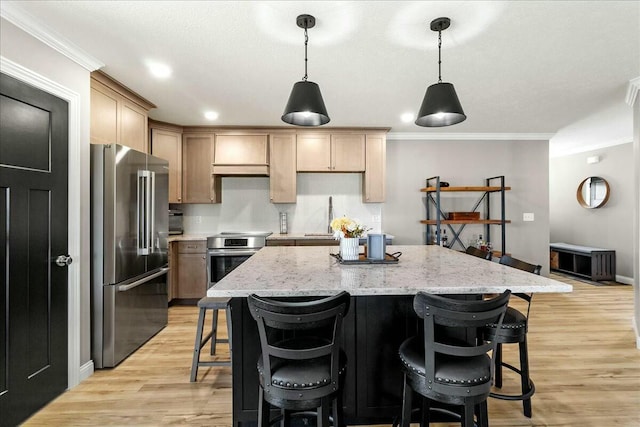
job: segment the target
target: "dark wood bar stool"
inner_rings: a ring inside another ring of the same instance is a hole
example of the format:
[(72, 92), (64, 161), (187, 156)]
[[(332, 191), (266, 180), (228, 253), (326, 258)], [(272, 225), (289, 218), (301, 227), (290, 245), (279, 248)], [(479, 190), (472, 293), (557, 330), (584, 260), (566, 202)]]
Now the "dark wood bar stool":
[(346, 356), (339, 350), (342, 333), (342, 321), (349, 308), (350, 295), (344, 291), (335, 296), (304, 302), (281, 301), (250, 295), (248, 299), (249, 311), (257, 322), (262, 352), (258, 359), (259, 391), (258, 427), (266, 427), (279, 419), (270, 419), (270, 405), (280, 408), (282, 427), (288, 427), (291, 417), (300, 412), (304, 415), (315, 415), (318, 427), (328, 427), (330, 408), (335, 427), (344, 425), (341, 398), (341, 381), (346, 368)]
[[(501, 389), (503, 380), (502, 368), (506, 367), (519, 375), (521, 382), (521, 393), (517, 395), (510, 395), (499, 393), (491, 393), (490, 397), (506, 400), (522, 400), (524, 416), (531, 418), (532, 414), (531, 398), (535, 391), (535, 386), (530, 377), (529, 367), (527, 337), (529, 312), (531, 307), (532, 295), (523, 293), (514, 293), (513, 295), (527, 302), (526, 315), (511, 306), (507, 309), (502, 325), (491, 324), (486, 327), (484, 332), (486, 339), (491, 341), (495, 340), (498, 344), (494, 358), (495, 364), (495, 386)], [(504, 254), (500, 259), (501, 264), (539, 275), (541, 270), (541, 266), (528, 263)], [(520, 365), (519, 369), (510, 364), (504, 362), (502, 356), (502, 344), (510, 344), (517, 343), (519, 347), (519, 357)]]
[[(225, 361), (200, 361), (201, 349), (206, 345), (209, 340), (211, 341), (211, 347), (210, 354), (214, 355), (216, 351), (216, 343), (229, 343), (229, 352), (231, 357), (231, 319), (229, 305), (231, 298), (223, 297), (204, 297), (198, 301), (199, 313), (192, 364), (190, 381), (195, 382), (197, 378), (198, 367), (203, 366), (231, 366), (231, 360)], [(228, 339), (222, 339), (217, 337), (218, 325), (218, 316), (219, 310), (225, 310), (228, 335)], [(205, 319), (207, 310), (212, 310), (212, 327), (210, 332), (203, 338)]]
[[(474, 426), (474, 415), (477, 415), (477, 426), (488, 426), (487, 400), (491, 387), (493, 362), (487, 353), (491, 350), (495, 351), (496, 343), (490, 343), (482, 339), (480, 334), (472, 343), (450, 337), (452, 330), (478, 330), (488, 323), (494, 323), (501, 327), (511, 292), (507, 290), (493, 299), (483, 300), (460, 300), (419, 292), (414, 299), (414, 311), (424, 322), (424, 336), (416, 336), (408, 339), (400, 346), (399, 353), (404, 373), (404, 386), (401, 427), (409, 427), (411, 421), (412, 401), (414, 391), (423, 397), (421, 426), (429, 425), (431, 401), (439, 402), (449, 405), (461, 406), (461, 426), (466, 427)], [(442, 327), (448, 328), (448, 333), (443, 333)]]

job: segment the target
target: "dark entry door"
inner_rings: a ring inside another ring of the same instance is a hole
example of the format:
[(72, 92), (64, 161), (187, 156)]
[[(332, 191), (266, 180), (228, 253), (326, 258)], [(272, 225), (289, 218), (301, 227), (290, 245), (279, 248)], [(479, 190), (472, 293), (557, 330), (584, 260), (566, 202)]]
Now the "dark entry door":
[(68, 102), (0, 73), (0, 357), (0, 426), (13, 426), (27, 418), (67, 388), (67, 267), (56, 265), (56, 257), (67, 254)]

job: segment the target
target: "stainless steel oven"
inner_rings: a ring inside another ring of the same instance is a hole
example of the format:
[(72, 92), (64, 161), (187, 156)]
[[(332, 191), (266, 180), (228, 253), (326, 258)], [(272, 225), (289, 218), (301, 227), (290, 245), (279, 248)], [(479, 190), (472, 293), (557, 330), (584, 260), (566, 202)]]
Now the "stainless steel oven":
[(273, 233), (269, 232), (224, 232), (207, 238), (207, 270), (209, 287), (213, 286), (225, 276), (266, 245), (266, 237)]

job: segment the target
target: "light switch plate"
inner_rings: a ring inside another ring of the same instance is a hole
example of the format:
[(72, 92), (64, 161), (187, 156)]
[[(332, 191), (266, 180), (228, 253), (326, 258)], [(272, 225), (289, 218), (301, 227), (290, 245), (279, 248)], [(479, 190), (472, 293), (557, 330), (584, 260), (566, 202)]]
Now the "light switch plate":
[(372, 222), (375, 223), (380, 223), (381, 221), (381, 215), (373, 215), (372, 218)]
[(534, 221), (534, 213), (523, 213), (523, 221)]

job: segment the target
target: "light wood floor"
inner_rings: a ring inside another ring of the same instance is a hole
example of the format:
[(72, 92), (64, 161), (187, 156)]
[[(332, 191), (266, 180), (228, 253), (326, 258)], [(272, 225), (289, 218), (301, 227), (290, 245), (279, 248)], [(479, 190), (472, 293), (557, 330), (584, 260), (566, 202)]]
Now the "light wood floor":
[[(631, 285), (595, 286), (557, 276), (553, 278), (575, 285), (572, 294), (539, 294), (534, 297), (529, 330), (531, 369), (537, 390), (532, 400), (533, 419), (523, 417), (520, 403), (489, 399), (489, 415), (492, 426), (640, 426), (640, 350), (636, 349), (632, 324), (633, 308), (633, 291)], [(201, 368), (198, 383), (190, 383), (189, 379), (197, 312), (196, 307), (171, 307), (169, 313), (169, 326), (115, 369), (100, 370), (72, 390), (62, 395), (26, 422), (25, 426), (101, 426), (106, 425), (139, 426), (183, 425), (198, 426), (231, 426), (231, 380), (229, 367)], [(515, 354), (508, 349), (509, 345), (505, 347), (505, 359), (514, 361)], [(516, 383), (516, 377), (505, 377), (505, 391), (507, 383)], [(222, 350), (220, 357), (226, 356)]]

